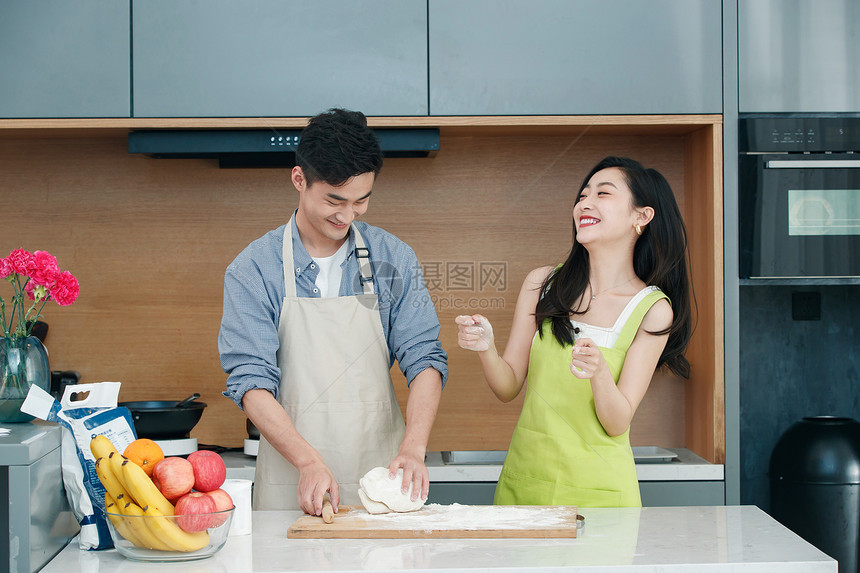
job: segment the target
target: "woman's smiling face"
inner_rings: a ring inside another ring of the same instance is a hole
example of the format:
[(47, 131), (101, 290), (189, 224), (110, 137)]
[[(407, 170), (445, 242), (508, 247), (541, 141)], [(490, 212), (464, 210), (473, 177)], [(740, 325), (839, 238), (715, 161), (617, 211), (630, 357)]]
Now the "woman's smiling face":
[(601, 170), (594, 174), (579, 194), (573, 211), (577, 243), (587, 244), (597, 239), (614, 239), (626, 237), (635, 237), (635, 226), (638, 214), (633, 205), (633, 196), (622, 170), (613, 167)]

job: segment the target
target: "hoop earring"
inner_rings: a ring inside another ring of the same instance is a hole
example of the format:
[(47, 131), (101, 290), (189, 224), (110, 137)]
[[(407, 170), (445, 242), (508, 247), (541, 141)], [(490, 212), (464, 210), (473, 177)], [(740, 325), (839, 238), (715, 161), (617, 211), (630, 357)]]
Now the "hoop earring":
[(641, 226), (637, 223), (635, 226), (635, 230), (637, 234), (637, 235), (641, 236), (642, 235), (642, 231)]

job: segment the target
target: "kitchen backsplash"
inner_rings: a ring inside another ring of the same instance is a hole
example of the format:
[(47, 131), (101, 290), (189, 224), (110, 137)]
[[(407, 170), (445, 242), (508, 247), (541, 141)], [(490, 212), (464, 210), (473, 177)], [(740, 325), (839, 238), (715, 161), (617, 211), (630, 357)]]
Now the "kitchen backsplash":
[[(192, 434), (200, 443), (240, 447), (246, 435), (244, 414), (222, 394), (225, 380), (217, 350), (224, 268), (251, 241), (286, 222), (297, 201), (285, 169), (219, 169), (215, 160), (158, 159), (128, 154), (126, 137), (115, 133), (111, 136), (74, 138), (0, 137), (0, 172), (5, 177), (0, 202), (6, 215), (0, 233), (0, 244), (51, 251), (81, 280), (80, 299), (62, 312), (47, 306), (43, 319), (51, 325), (46, 341), (52, 370), (77, 370), (82, 382), (121, 381), (121, 400), (179, 400), (196, 391), (208, 406)], [(504, 345), (521, 283), (530, 269), (562, 261), (570, 246), (573, 196), (587, 170), (606, 154), (630, 155), (666, 174), (684, 208), (687, 147), (684, 135), (560, 135), (474, 136), (469, 134), (443, 137), (441, 149), (434, 159), (388, 159), (377, 182), (366, 220), (395, 234), (415, 248), (442, 324), (441, 341), (449, 355), (450, 377), (429, 446), (431, 450), (506, 449), (520, 410), (521, 398), (509, 404), (501, 404), (488, 389), (475, 356), (457, 347), (453, 319), (457, 314), (481, 312), (493, 320), (500, 345)], [(635, 445), (686, 446), (685, 411), (689, 383), (658, 375), (637, 414), (631, 435)], [(396, 365), (392, 371), (402, 406), (408, 393)]]

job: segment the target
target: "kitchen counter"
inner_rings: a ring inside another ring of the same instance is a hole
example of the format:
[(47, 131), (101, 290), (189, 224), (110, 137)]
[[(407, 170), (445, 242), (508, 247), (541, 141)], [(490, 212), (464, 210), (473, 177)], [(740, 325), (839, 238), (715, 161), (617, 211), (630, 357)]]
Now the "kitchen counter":
[(580, 509), (586, 520), (584, 533), (577, 539), (485, 539), (379, 540), (287, 539), (286, 530), (301, 513), (285, 511), (253, 512), (253, 535), (230, 537), (222, 551), (207, 559), (177, 564), (141, 563), (126, 560), (114, 550), (95, 552), (80, 551), (75, 540), (44, 568), (42, 573), (141, 573), (171, 570), (205, 573), (259, 573), (287, 571), (430, 571), (446, 572), (487, 571), (498, 573), (518, 571), (613, 572), (662, 572), (672, 570), (691, 570), (709, 572), (837, 573), (837, 563), (754, 506), (710, 506), (706, 507), (677, 507)]
[[(676, 460), (665, 463), (636, 463), (637, 478), (641, 481), (716, 481), (724, 479), (724, 465), (712, 464), (689, 450), (681, 448), (668, 448), (679, 456)], [(497, 482), (501, 471), (501, 464), (447, 464), (443, 461), (441, 452), (427, 452), (426, 460), (431, 482)], [(253, 480), (256, 458), (237, 451), (223, 453), (228, 473), (228, 478)]]

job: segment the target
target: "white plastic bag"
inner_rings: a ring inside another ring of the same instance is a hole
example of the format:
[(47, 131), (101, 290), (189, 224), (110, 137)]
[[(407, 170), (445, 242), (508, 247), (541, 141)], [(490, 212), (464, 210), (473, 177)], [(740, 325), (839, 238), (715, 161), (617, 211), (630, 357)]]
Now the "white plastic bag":
[[(136, 437), (131, 414), (127, 408), (116, 406), (121, 382), (103, 382), (101, 383), (66, 386), (60, 403), (39, 387), (32, 386), (20, 410), (40, 419), (58, 423), (63, 427), (61, 455), (63, 481), (69, 503), (81, 526), (79, 545), (81, 549), (104, 549), (113, 547), (104, 515), (94, 508), (104, 506), (104, 489), (95, 471), (95, 461), (89, 445), (95, 435), (106, 435), (121, 453)], [(78, 400), (72, 401), (72, 395), (77, 395)]]

